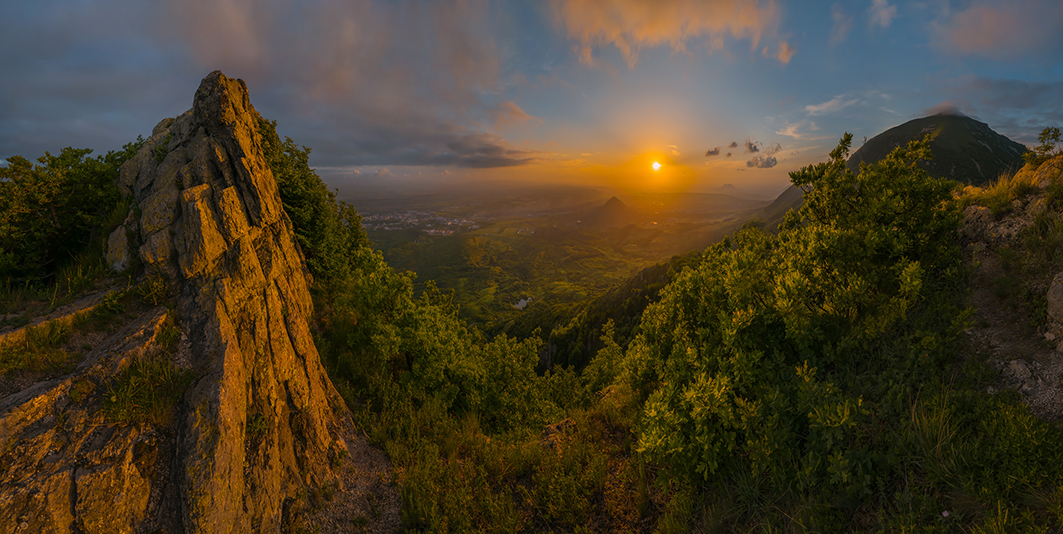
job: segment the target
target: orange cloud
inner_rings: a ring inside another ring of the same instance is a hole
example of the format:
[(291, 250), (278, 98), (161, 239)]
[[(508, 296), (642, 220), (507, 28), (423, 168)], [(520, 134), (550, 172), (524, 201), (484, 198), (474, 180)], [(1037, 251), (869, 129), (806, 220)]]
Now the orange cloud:
[(1063, 43), (1063, 4), (1056, 2), (1040, 2), (1033, 0), (1026, 0), (998, 4), (981, 3), (958, 13), (946, 22), (935, 24), (939, 46), (949, 51), (963, 54), (980, 55), (996, 59), (1006, 59), (1052, 54), (1057, 55)]
[(832, 7), (832, 15), (833, 23), (830, 35), (830, 46), (835, 46), (845, 41), (852, 26), (853, 18), (844, 12), (840, 4), (836, 3)]
[(541, 119), (530, 115), (525, 112), (513, 101), (505, 101), (490, 113), (498, 128), (502, 127), (520, 125), (530, 121), (533, 123), (542, 123)]
[[(709, 52), (721, 49), (725, 38), (749, 39), (755, 51), (763, 35), (775, 35), (778, 23), (778, 14), (774, 0), (764, 3), (753, 0), (664, 0), (649, 2), (642, 0), (552, 0), (551, 4), (556, 18), (565, 28), (570, 36), (578, 41), (577, 50), (581, 63), (593, 65), (592, 49), (611, 44), (617, 48), (630, 68), (634, 68), (638, 60), (640, 48), (666, 45), (678, 52), (688, 52), (687, 43), (692, 40), (707, 43)], [(788, 61), (793, 51), (784, 42), (780, 47), (779, 59)]]
[(794, 54), (794, 49), (785, 41), (779, 41), (778, 50), (776, 54), (769, 53), (769, 50), (766, 46), (761, 53), (766, 57), (774, 57), (784, 64), (788, 63)]

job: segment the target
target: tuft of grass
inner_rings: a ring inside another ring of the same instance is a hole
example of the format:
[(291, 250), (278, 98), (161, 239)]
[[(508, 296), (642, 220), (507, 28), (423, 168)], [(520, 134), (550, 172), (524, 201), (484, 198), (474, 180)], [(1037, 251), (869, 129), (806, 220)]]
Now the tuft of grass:
[(176, 349), (179, 340), (181, 336), (181, 331), (175, 321), (173, 313), (168, 313), (165, 321), (156, 338), (160, 346), (167, 352), (172, 354)]
[(65, 372), (70, 370), (79, 358), (77, 354), (72, 353), (62, 348), (70, 339), (71, 326), (63, 322), (49, 322), (38, 326), (27, 328), (24, 339), (20, 342), (6, 345), (0, 349), (0, 375), (17, 370), (23, 370), (35, 372)]
[(252, 436), (257, 437), (264, 436), (269, 429), (269, 422), (263, 413), (255, 413), (248, 418), (247, 427), (247, 433)]
[(103, 412), (106, 418), (112, 422), (124, 426), (144, 424), (163, 427), (171, 423), (177, 406), (187, 386), (192, 382), (193, 374), (189, 371), (181, 371), (166, 357), (157, 357), (137, 360), (114, 380), (104, 395)]
[(1001, 217), (1012, 211), (1012, 202), (1026, 197), (1040, 190), (1035, 177), (1032, 173), (1020, 173), (1012, 171), (1001, 174), (995, 183), (983, 188), (969, 186), (964, 188), (959, 200), (961, 208), (971, 205), (980, 205), (989, 208), (995, 216)]
[(154, 147), (153, 152), (154, 158), (157, 163), (162, 163), (170, 151), (169, 145), (172, 140), (172, 134), (168, 134), (161, 142), (160, 144)]
[(164, 278), (156, 273), (149, 273), (145, 280), (137, 286), (136, 292), (145, 304), (159, 305), (167, 300), (169, 296), (169, 287)]
[(81, 378), (73, 383), (70, 388), (68, 394), (70, 398), (75, 404), (80, 403), (92, 393), (95, 389), (95, 384), (90, 380), (86, 378)]

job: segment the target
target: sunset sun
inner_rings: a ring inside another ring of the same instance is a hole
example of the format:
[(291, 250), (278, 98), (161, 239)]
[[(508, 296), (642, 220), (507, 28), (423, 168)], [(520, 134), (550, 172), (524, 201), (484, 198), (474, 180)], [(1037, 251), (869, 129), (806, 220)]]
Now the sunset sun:
[(656, 171), (661, 170), (659, 169), (663, 166), (660, 163), (655, 161), (652, 165), (653, 169)]

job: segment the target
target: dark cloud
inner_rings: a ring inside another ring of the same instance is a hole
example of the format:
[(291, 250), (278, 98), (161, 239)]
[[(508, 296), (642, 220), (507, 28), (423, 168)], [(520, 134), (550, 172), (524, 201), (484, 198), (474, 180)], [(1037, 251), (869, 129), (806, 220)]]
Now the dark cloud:
[(952, 10), (944, 21), (931, 23), (932, 39), (937, 47), (951, 53), (963, 56), (970, 55), (1006, 61), (1034, 61), (1049, 65), (1056, 64), (1063, 56), (1063, 3), (1038, 0), (1013, 0), (996, 4), (979, 2), (962, 9)]
[(0, 157), (18, 153), (31, 157), (69, 145), (113, 149), (141, 134), (148, 135), (158, 120), (187, 111), (200, 79), (215, 68), (247, 82), (255, 108), (266, 118), (277, 120), (279, 132), (313, 148), (312, 165), (327, 167), (366, 165), (425, 165), (471, 167), (503, 167), (535, 162), (539, 154), (514, 147), (493, 130), (535, 122), (507, 92), (508, 82), (502, 82), (494, 21), (480, 0), (419, 3), (413, 0), (377, 3), (369, 0), (327, 1), (306, 3), (196, 0), (165, 0), (149, 3), (130, 0), (101, 0), (85, 3), (42, 0), (33, 3), (0, 3), (0, 48), (33, 53), (0, 55)]
[(746, 162), (746, 167), (759, 168), (771, 168), (777, 165), (777, 160), (774, 155), (783, 149), (779, 143), (764, 145), (749, 138), (746, 142), (746, 151), (754, 153), (763, 151), (763, 153), (754, 156)]
[(710, 149), (706, 151), (705, 156), (706, 157), (716, 156), (720, 154), (720, 148), (718, 147), (716, 148)]
[(1063, 81), (1026, 81), (1010, 79), (996, 79), (981, 77), (957, 79), (944, 88), (944, 92), (953, 96), (949, 101), (969, 115), (974, 115), (998, 132), (1014, 140), (1029, 144), (1036, 144), (1038, 134), (1044, 127), (1063, 125)]
[(737, 142), (733, 141), (728, 145), (728, 148), (737, 148), (738, 146)]
[(728, 158), (732, 156), (732, 153), (731, 152), (727, 152), (726, 154), (726, 158), (727, 156)]
[(746, 162), (746, 167), (765, 168), (772, 168), (777, 164), (777, 160), (774, 156), (758, 155)]

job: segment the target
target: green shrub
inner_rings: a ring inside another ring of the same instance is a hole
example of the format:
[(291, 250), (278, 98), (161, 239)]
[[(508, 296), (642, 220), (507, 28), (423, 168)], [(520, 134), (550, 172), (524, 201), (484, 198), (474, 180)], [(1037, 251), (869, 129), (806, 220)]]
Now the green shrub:
[(96, 244), (94, 238), (103, 230), (116, 206), (122, 202), (116, 186), (120, 166), (137, 152), (144, 142), (139, 137), (136, 142), (125, 145), (121, 151), (114, 151), (94, 159), (87, 157), (91, 149), (64, 148), (57, 157), (47, 153), (32, 164), (20, 155), (8, 158), (8, 166), (0, 168), (0, 279), (37, 282), (50, 281), (62, 265), (69, 262), (72, 253), (76, 254)]

